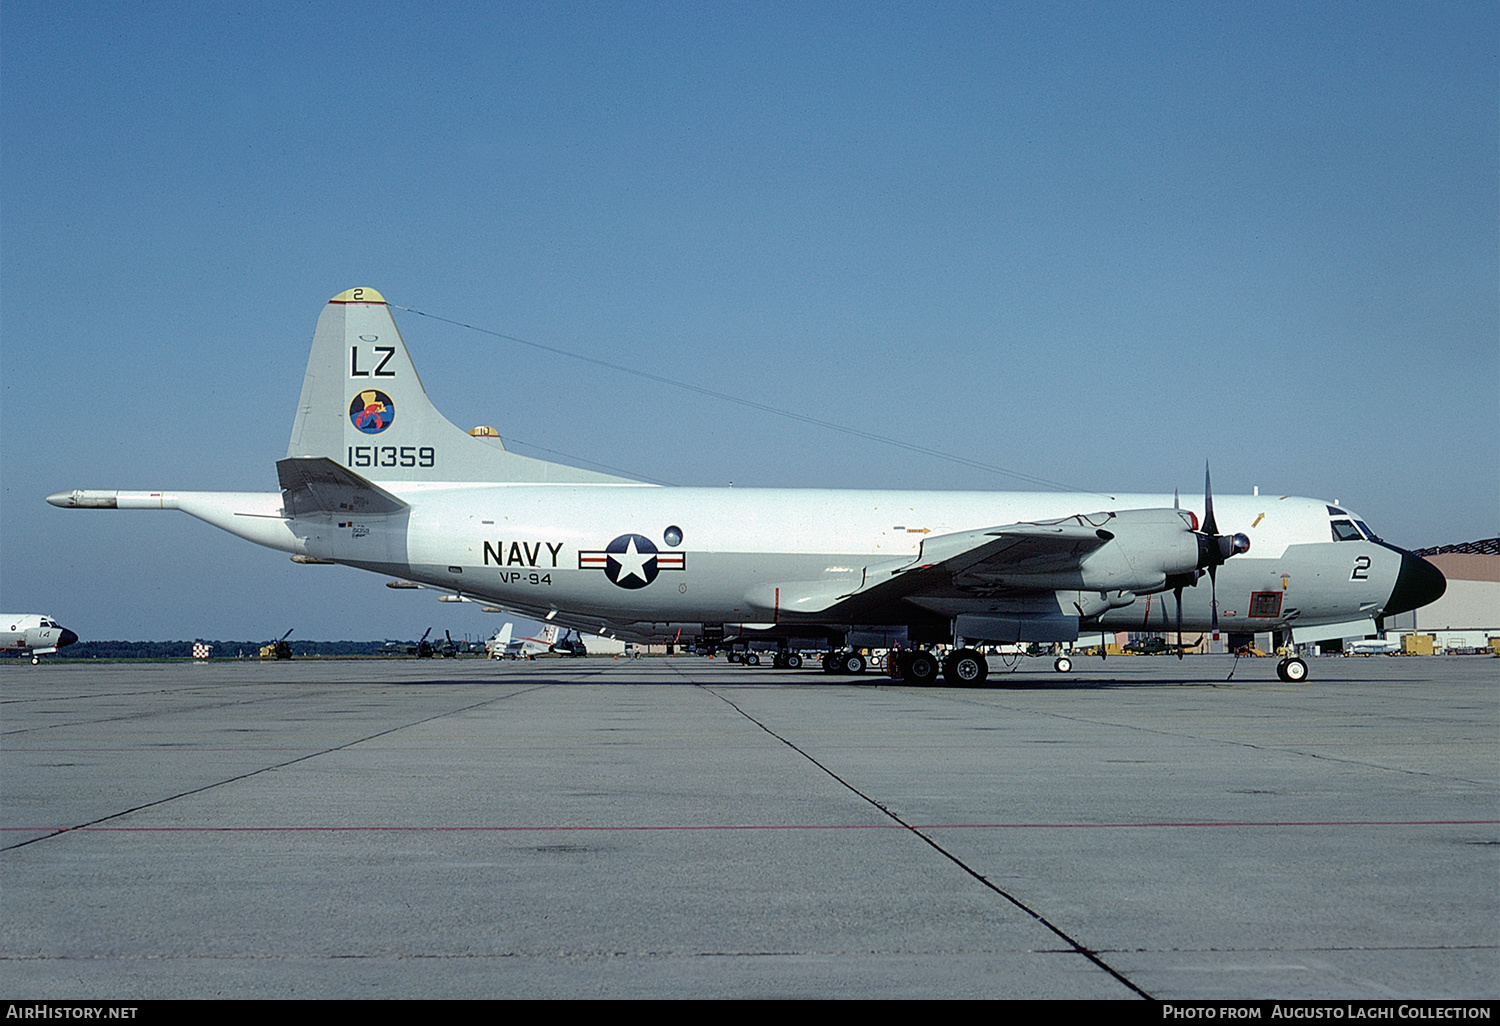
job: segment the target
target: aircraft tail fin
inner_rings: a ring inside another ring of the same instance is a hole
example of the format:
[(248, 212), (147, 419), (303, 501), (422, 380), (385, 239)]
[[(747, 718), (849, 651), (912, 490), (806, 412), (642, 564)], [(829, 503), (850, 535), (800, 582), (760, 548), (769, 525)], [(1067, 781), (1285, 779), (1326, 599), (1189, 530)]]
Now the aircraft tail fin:
[(476, 434), (467, 433), (444, 418), (429, 400), (385, 300), (376, 290), (356, 287), (331, 299), (318, 320), (287, 454), (288, 458), (323, 457), (376, 481), (631, 483), (627, 479), (508, 453), (498, 436), (475, 429)]

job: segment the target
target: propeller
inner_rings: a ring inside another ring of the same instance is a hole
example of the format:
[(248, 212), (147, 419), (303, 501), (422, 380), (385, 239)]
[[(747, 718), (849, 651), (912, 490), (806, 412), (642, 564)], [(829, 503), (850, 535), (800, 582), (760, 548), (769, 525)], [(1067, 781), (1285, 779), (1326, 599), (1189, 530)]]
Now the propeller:
[[(1242, 532), (1231, 535), (1219, 535), (1214, 512), (1209, 468), (1206, 462), (1205, 467), (1205, 515), (1201, 532), (1197, 532), (1199, 553), (1198, 569), (1207, 569), (1211, 582), (1211, 621), (1213, 630), (1218, 631), (1218, 605), (1216, 595), (1216, 571), (1229, 557), (1249, 551), (1251, 541)], [(1181, 609), (1180, 603), (1181, 589), (1180, 585), (1176, 591), (1179, 601), (1178, 615), (1180, 625)]]

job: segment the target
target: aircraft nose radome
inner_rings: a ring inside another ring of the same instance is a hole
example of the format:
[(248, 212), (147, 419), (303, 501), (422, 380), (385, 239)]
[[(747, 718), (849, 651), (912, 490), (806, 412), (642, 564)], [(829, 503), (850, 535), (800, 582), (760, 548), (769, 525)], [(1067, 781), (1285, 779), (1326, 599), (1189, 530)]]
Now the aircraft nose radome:
[(71, 630), (63, 628), (57, 643), (59, 647), (63, 647), (73, 644), (79, 640), (79, 636)]
[(1403, 550), (1400, 569), (1390, 597), (1384, 608), (1384, 615), (1388, 616), (1415, 609), (1433, 602), (1446, 592), (1446, 578), (1438, 568), (1423, 558)]

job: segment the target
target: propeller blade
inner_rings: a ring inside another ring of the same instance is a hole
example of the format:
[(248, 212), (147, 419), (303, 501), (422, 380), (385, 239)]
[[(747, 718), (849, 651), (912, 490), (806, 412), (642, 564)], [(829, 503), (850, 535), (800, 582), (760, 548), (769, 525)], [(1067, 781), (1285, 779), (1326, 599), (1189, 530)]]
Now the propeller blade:
[(1182, 602), (1182, 587), (1178, 586), (1174, 591), (1176, 602), (1177, 632), (1177, 656), (1180, 661), (1183, 657), (1182, 644), (1182, 623), (1183, 619)]
[(1206, 461), (1205, 466), (1205, 517), (1203, 527), (1204, 533), (1210, 536), (1218, 535), (1216, 520), (1214, 515), (1209, 467)]
[(1208, 572), (1211, 580), (1211, 600), (1212, 608), (1211, 619), (1212, 631), (1217, 632), (1219, 628), (1218, 611), (1218, 606), (1216, 596), (1216, 566), (1211, 564), (1208, 568)]

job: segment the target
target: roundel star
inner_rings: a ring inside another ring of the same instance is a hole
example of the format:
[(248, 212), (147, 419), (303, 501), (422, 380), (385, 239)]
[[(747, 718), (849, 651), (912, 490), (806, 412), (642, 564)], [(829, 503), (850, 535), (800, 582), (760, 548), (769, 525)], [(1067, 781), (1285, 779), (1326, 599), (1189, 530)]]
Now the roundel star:
[(607, 548), (607, 559), (606, 574), (611, 581), (621, 587), (632, 589), (644, 587), (655, 579), (658, 572), (656, 547), (650, 540), (640, 535), (630, 534), (615, 539)]

